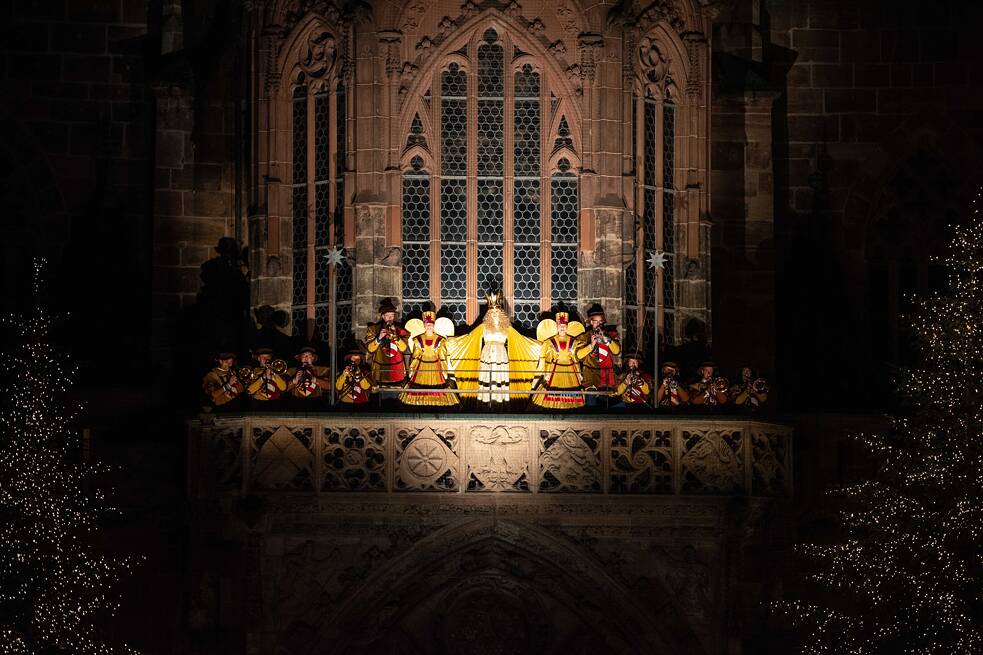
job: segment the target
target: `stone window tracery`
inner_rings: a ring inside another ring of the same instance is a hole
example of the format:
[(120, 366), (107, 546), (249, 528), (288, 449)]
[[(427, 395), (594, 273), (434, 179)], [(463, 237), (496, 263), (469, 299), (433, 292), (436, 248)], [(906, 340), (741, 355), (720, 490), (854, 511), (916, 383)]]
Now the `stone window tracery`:
[[(292, 188), (292, 284), (291, 315), (294, 332), (309, 340), (328, 341), (330, 336), (330, 321), (335, 320), (337, 341), (343, 341), (351, 334), (352, 318), (353, 275), (352, 266), (346, 260), (334, 267), (329, 266), (329, 251), (344, 246), (344, 192), (346, 89), (342, 81), (311, 78), (300, 72), (293, 87), (291, 106)], [(332, 282), (335, 301), (332, 313)]]
[[(676, 249), (675, 210), (676, 206), (675, 170), (677, 165), (675, 149), (677, 106), (674, 97), (676, 87), (669, 72), (669, 64), (654, 40), (643, 39), (638, 50), (639, 75), (632, 98), (632, 122), (634, 127), (633, 154), (636, 170), (636, 248), (625, 272), (624, 321), (627, 340), (647, 350), (660, 340), (665, 343), (673, 343), (676, 330), (676, 295), (675, 291)], [(652, 264), (657, 253), (664, 253), (663, 267), (657, 270)]]
[[(501, 286), (516, 322), (532, 328), (542, 312), (561, 302), (576, 307), (579, 212), (579, 179), (574, 167), (578, 161), (569, 120), (563, 114), (562, 94), (552, 87), (541, 60), (519, 49), (508, 32), (487, 24), (472, 33), (466, 45), (444, 58), (416, 105), (410, 103), (412, 118), (404, 152), (402, 185), (403, 303), (408, 312), (431, 300), (457, 323), (476, 320), (485, 293)], [(434, 116), (431, 124), (417, 119), (421, 114)], [(437, 145), (432, 152), (425, 144)]]

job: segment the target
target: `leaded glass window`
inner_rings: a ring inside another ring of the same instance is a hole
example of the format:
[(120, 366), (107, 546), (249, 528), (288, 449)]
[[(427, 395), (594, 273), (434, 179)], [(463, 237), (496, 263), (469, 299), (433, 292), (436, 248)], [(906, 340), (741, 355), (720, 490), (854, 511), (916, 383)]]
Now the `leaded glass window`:
[[(660, 325), (658, 332), (664, 342), (673, 343), (675, 333), (675, 250), (674, 207), (675, 197), (674, 174), (675, 106), (668, 98), (635, 98), (632, 114), (637, 138), (632, 150), (635, 157), (637, 190), (636, 203), (640, 226), (633, 260), (626, 269), (624, 307), (626, 341), (650, 350), (657, 341), (656, 325)], [(665, 253), (664, 267), (659, 271), (650, 264), (657, 252)]]
[[(550, 170), (547, 150), (568, 152), (575, 159), (573, 132), (566, 117), (558, 121), (559, 128), (551, 134), (550, 126), (564, 107), (558, 89), (551, 89), (537, 59), (515, 46), (509, 34), (483, 27), (438, 70), (410, 117), (402, 184), (403, 308), (419, 306), (429, 299), (459, 323), (476, 320), (486, 292), (502, 288), (515, 322), (532, 328), (541, 313), (559, 302), (576, 307), (578, 261), (579, 179), (569, 158), (561, 159), (560, 170)], [(432, 126), (421, 118), (422, 107), (435, 112)], [(419, 155), (432, 158), (432, 168)]]
[[(326, 342), (330, 337), (330, 321), (335, 321), (337, 341), (343, 342), (352, 332), (352, 270), (347, 263), (337, 266), (333, 273), (328, 261), (328, 251), (344, 244), (344, 189), (346, 96), (344, 87), (337, 83), (332, 88), (322, 83), (309, 86), (302, 77), (294, 88), (291, 105), (292, 141), (292, 291), (291, 316), (295, 333), (305, 339)], [(336, 302), (332, 311), (332, 283)]]

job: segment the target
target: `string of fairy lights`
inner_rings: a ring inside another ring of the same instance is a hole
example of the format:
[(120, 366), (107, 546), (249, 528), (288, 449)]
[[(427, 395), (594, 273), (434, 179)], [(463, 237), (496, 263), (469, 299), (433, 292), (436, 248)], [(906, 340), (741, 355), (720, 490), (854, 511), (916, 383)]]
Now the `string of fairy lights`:
[(105, 471), (99, 465), (80, 461), (80, 434), (77, 425), (80, 408), (67, 399), (78, 372), (52, 344), (53, 319), (42, 303), (45, 263), (42, 259), (34, 264), (34, 310), (28, 315), (3, 318), (3, 325), (17, 340), (0, 355), (6, 374), (0, 423), (0, 640), (4, 653), (66, 652), (95, 654), (133, 652), (127, 648), (108, 645), (99, 638), (98, 621), (118, 607), (112, 590), (119, 578), (131, 568), (133, 561), (102, 554), (95, 544), (100, 518), (112, 510), (102, 492), (87, 483)]
[(920, 347), (920, 364), (898, 372), (897, 389), (908, 409), (885, 434), (861, 434), (856, 441), (877, 459), (879, 468), (873, 478), (834, 491), (843, 506), (839, 514), (841, 537), (832, 542), (801, 545), (798, 552), (817, 567), (810, 579), (819, 585), (814, 597), (778, 602), (772, 606), (802, 632), (802, 652), (817, 655), (904, 653), (945, 655), (983, 652), (983, 390), (983, 224), (978, 193), (968, 225), (951, 228), (953, 236), (948, 253), (937, 261), (948, 273), (948, 289), (917, 300), (910, 323)]

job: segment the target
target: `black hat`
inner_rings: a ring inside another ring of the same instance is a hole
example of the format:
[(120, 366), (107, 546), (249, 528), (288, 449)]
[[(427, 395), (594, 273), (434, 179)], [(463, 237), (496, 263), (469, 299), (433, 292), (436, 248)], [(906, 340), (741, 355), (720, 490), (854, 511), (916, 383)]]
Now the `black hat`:
[(396, 312), (397, 308), (396, 307), (390, 298), (385, 298), (382, 302), (379, 308), (379, 314), (383, 314), (389, 312)]
[(644, 354), (640, 351), (636, 350), (632, 350), (623, 355), (623, 359), (627, 362), (627, 360), (632, 359), (638, 360), (640, 363), (644, 358)]
[(601, 305), (597, 303), (593, 303), (587, 311), (587, 315), (588, 319), (594, 316), (605, 316), (605, 312)]
[(252, 353), (253, 357), (266, 354), (273, 355), (273, 349), (269, 347), (264, 346), (260, 347), (252, 349)]
[(233, 352), (225, 350), (220, 350), (215, 353), (214, 359), (217, 361), (227, 359), (236, 359), (236, 354)]
[(679, 365), (675, 362), (671, 361), (664, 361), (661, 365), (661, 369), (670, 368), (674, 369), (678, 373), (679, 369)]
[(354, 356), (358, 356), (363, 357), (363, 353), (361, 349), (356, 347), (357, 348), (352, 348), (345, 354), (344, 359), (346, 361), (350, 361)]

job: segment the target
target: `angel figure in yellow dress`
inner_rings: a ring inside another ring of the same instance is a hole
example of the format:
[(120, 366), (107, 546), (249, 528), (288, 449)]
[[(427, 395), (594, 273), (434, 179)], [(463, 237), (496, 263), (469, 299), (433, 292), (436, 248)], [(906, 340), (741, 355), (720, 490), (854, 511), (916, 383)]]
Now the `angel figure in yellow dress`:
[(449, 365), (445, 337), (435, 331), (435, 313), (428, 311), (423, 313), (423, 332), (415, 334), (410, 329), (411, 335), (410, 346), (412, 351), (408, 389), (399, 395), (400, 401), (406, 404), (424, 406), (457, 406), (459, 402), (456, 393), (438, 393), (432, 390), (449, 389), (453, 381), (453, 373)]
[(502, 304), (500, 291), (486, 295), (487, 310), (481, 323), (467, 334), (447, 338), (447, 347), (450, 364), (455, 373), (458, 390), (468, 392), (461, 394), (467, 398), (476, 398), (480, 403), (503, 404), (515, 399), (525, 399), (527, 394), (521, 393), (530, 389), (540, 351), (539, 341), (524, 336), (511, 325), (509, 317)]
[(537, 375), (540, 385), (548, 391), (544, 394), (533, 394), (532, 403), (547, 409), (572, 409), (585, 406), (585, 399), (582, 393), (548, 393), (552, 391), (576, 391), (584, 388), (579, 362), (576, 357), (576, 337), (584, 331), (583, 325), (575, 321), (571, 323), (567, 312), (557, 312), (555, 321), (548, 319), (542, 321), (537, 329), (537, 333), (542, 343)]

